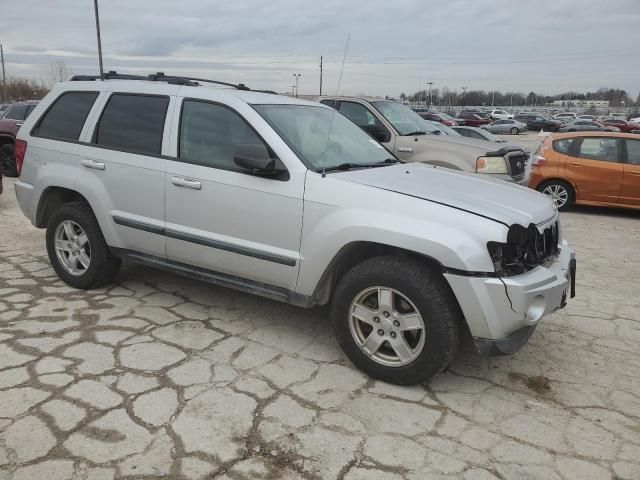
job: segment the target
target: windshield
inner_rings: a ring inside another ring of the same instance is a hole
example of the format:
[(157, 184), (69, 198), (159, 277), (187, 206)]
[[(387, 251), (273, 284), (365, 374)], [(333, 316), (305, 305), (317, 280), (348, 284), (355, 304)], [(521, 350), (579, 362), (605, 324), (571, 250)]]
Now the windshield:
[(408, 107), (397, 103), (386, 101), (375, 101), (371, 103), (394, 127), (400, 135), (418, 134), (418, 132), (424, 133), (435, 130), (430, 126), (416, 113)]
[(253, 105), (254, 109), (258, 112), (309, 167), (318, 171), (334, 168), (344, 164), (368, 166), (375, 164), (381, 164), (390, 159), (396, 160), (386, 149), (351, 121), (333, 109), (319, 106), (295, 105)]

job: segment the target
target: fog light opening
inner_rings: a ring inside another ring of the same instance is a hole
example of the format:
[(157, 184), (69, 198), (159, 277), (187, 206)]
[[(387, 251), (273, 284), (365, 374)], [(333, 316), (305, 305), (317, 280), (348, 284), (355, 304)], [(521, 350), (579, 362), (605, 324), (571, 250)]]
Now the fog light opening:
[(537, 295), (530, 304), (526, 314), (526, 321), (529, 323), (533, 323), (538, 321), (543, 315), (545, 311), (546, 305), (546, 301), (542, 295)]

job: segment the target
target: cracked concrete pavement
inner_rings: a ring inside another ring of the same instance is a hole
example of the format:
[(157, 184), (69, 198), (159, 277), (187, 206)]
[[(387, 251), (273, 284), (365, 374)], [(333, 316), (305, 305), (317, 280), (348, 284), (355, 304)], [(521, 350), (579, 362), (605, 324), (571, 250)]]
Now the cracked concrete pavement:
[(582, 209), (562, 215), (566, 234), (578, 253), (577, 296), (566, 309), (545, 318), (527, 346), (514, 357), (485, 359), (468, 350), (459, 353), (448, 371), (424, 386), (398, 387), (371, 380), (350, 365), (337, 347), (324, 309), (305, 310), (134, 265), (125, 265), (113, 286), (87, 292), (65, 287), (49, 266), (44, 247), (44, 232), (31, 227), (16, 206), (11, 179), (5, 179), (5, 193), (0, 198), (0, 480), (50, 479), (101, 480), (128, 478), (214, 479), (344, 479), (348, 480), (497, 479), (640, 479), (640, 297), (638, 293), (640, 220), (638, 213), (609, 210)]

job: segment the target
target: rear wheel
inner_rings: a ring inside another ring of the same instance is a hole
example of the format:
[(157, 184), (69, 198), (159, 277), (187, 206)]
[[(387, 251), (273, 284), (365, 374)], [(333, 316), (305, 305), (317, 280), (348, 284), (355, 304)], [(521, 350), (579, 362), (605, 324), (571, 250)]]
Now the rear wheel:
[(71, 202), (63, 205), (53, 213), (48, 223), (46, 235), (46, 240), (48, 255), (53, 268), (61, 279), (67, 284), (76, 288), (85, 289), (96, 288), (110, 282), (118, 272), (121, 261), (111, 253), (102, 234), (98, 223), (89, 205), (84, 202)]
[(3, 171), (4, 175), (10, 177), (17, 177), (17, 169), (15, 159), (15, 150), (14, 145), (9, 143), (10, 144), (5, 144), (0, 147), (0, 167)]
[(550, 180), (552, 181), (545, 182), (538, 187), (538, 191), (546, 195), (552, 199), (560, 211), (566, 210), (575, 202), (575, 194), (573, 188), (566, 182), (559, 180)]
[(520, 134), (519, 133), (519, 129), (516, 127), (512, 127), (510, 131), (511, 134), (514, 135)]
[(423, 382), (446, 368), (456, 352), (459, 341), (459, 327), (463, 317), (455, 298), (440, 274), (423, 265), (405, 258), (388, 256), (372, 258), (363, 262), (347, 272), (338, 285), (332, 299), (331, 316), (338, 341), (345, 353), (355, 365), (372, 377), (391, 383), (406, 385)]

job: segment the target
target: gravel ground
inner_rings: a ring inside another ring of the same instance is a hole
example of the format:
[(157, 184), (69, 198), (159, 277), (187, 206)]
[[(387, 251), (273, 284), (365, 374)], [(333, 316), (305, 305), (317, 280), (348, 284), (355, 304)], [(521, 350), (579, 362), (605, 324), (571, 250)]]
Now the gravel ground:
[(85, 293), (65, 286), (50, 268), (44, 248), (44, 232), (33, 228), (18, 211), (10, 178), (5, 180), (5, 194), (0, 197), (0, 479), (107, 480), (116, 478), (227, 479), (461, 479), (640, 479), (640, 302), (639, 213), (584, 208), (563, 215), (565, 232), (578, 254), (577, 297), (562, 311), (546, 317), (525, 348), (512, 358), (483, 359), (470, 351), (459, 353), (448, 371), (424, 386), (398, 387), (371, 380), (351, 366), (336, 345), (324, 309), (305, 310), (133, 265), (125, 265), (114, 285)]

